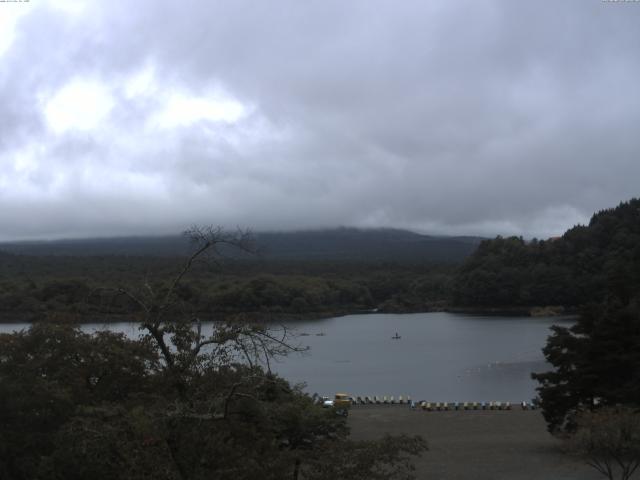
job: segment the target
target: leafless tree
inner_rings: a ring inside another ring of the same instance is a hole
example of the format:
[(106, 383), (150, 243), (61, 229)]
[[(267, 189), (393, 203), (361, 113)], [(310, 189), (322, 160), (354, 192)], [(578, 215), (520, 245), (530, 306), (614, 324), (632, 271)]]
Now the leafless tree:
[(610, 480), (629, 480), (640, 465), (640, 411), (636, 408), (618, 406), (620, 407), (605, 407), (597, 410), (584, 412), (577, 416), (577, 430), (568, 440), (569, 449), (585, 458), (586, 463)]
[(217, 265), (228, 251), (237, 251), (252, 254), (255, 250), (253, 236), (248, 230), (227, 231), (219, 227), (202, 227), (194, 226), (183, 233), (191, 242), (192, 251), (170, 282), (160, 287), (145, 279), (141, 288), (134, 290), (123, 287), (118, 288), (118, 293), (127, 297), (140, 308), (140, 329), (157, 347), (161, 355), (164, 367), (179, 385), (197, 365), (202, 353), (206, 350), (209, 358), (216, 358), (222, 365), (240, 357), (251, 366), (260, 363), (270, 371), (270, 358), (303, 349), (293, 344), (290, 332), (283, 326), (276, 328), (247, 321), (240, 316), (230, 321), (213, 322), (210, 332), (204, 333), (202, 323), (197, 313), (185, 306), (178, 293), (189, 274), (198, 264)]

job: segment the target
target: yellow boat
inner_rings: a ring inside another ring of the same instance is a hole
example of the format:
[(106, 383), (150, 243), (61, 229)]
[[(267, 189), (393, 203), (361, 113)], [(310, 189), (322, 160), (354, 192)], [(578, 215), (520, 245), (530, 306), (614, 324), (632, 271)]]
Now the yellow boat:
[(347, 416), (352, 403), (351, 398), (348, 394), (344, 393), (336, 393), (333, 402), (333, 408), (335, 409), (336, 413), (342, 415)]

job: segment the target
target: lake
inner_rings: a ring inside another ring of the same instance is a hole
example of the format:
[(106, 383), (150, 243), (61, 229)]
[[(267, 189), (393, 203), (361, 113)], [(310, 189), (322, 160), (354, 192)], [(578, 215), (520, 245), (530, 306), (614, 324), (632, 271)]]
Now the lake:
[[(549, 370), (541, 351), (550, 332), (549, 327), (554, 324), (570, 325), (573, 321), (570, 317), (494, 317), (435, 312), (412, 314), (363, 314), (308, 321), (290, 322), (285, 325), (297, 333), (297, 343), (310, 347), (308, 352), (289, 356), (272, 363), (272, 369), (294, 383), (307, 382), (307, 392), (331, 395), (336, 392), (345, 392), (354, 395), (402, 395), (432, 401), (509, 401), (513, 403), (534, 398), (536, 383), (530, 379), (530, 373)], [(122, 332), (134, 338), (140, 333), (134, 323), (87, 324), (82, 327), (88, 331), (106, 328)], [(26, 324), (0, 324), (0, 333), (25, 328)], [(397, 333), (401, 338), (391, 339)]]

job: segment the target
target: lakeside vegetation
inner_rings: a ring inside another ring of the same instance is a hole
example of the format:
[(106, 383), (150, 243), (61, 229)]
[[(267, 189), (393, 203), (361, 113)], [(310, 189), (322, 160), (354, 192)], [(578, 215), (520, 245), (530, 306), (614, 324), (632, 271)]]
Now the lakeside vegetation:
[[(221, 478), (280, 478), (284, 470), (288, 476), (310, 478), (412, 478), (411, 458), (427, 448), (421, 438), (399, 437), (364, 443), (350, 441), (345, 423), (321, 408), (298, 388), (259, 366), (260, 360), (283, 354), (294, 347), (253, 320), (285, 315), (300, 317), (377, 309), (384, 311), (412, 311), (451, 308), (516, 308), (534, 305), (556, 305), (581, 311), (573, 327), (554, 327), (543, 353), (555, 370), (535, 373), (542, 411), (552, 434), (586, 435), (583, 425), (608, 422), (602, 429), (618, 428), (618, 410), (635, 415), (640, 404), (640, 200), (635, 199), (594, 215), (587, 226), (576, 226), (557, 239), (527, 242), (517, 237), (485, 240), (463, 264), (324, 261), (254, 261), (236, 257), (229, 263), (194, 262), (218, 242), (241, 247), (245, 239), (214, 230), (195, 230), (196, 253), (178, 270), (175, 256), (35, 256), (13, 253), (1, 253), (0, 303), (4, 318), (37, 320), (28, 332), (0, 336), (0, 474), (6, 479), (112, 477), (126, 470), (136, 480), (152, 472), (159, 478), (208, 478), (213, 472)], [(137, 342), (112, 333), (84, 334), (69, 323), (123, 316), (140, 321), (145, 335)], [(209, 315), (223, 319), (211, 337), (204, 337), (196, 327)], [(640, 452), (633, 438), (624, 444), (625, 452)]]
[(560, 305), (568, 307), (578, 307), (613, 296), (626, 303), (637, 293), (640, 286), (640, 223), (639, 218), (640, 200), (633, 199), (614, 208), (601, 211), (593, 215), (588, 225), (573, 227), (560, 237), (554, 239), (525, 241), (520, 237), (498, 238), (481, 242), (474, 254), (465, 262), (456, 276), (452, 294), (454, 303), (459, 305), (492, 306)]
[[(333, 233), (321, 232), (315, 238), (311, 233), (275, 234), (270, 239), (271, 255), (233, 256), (215, 267), (196, 265), (188, 282), (184, 283), (180, 295), (204, 318), (219, 318), (236, 313), (283, 318), (311, 318), (375, 310), (396, 313), (441, 310), (527, 313), (536, 309), (542, 313), (576, 312), (591, 302), (615, 296), (627, 304), (640, 286), (640, 234), (637, 222), (638, 200), (632, 200), (617, 207), (596, 213), (588, 225), (574, 227), (558, 238), (526, 241), (520, 237), (497, 238), (490, 240), (458, 238), (451, 241), (415, 238), (396, 231), (373, 232), (370, 239), (365, 232), (345, 229)], [(28, 321), (64, 315), (70, 318), (119, 318), (137, 313), (137, 306), (131, 300), (113, 294), (117, 289), (134, 285), (144, 278), (161, 290), (163, 280), (171, 276), (179, 259), (175, 254), (185, 245), (172, 236), (149, 244), (149, 255), (141, 255), (143, 240), (86, 241), (13, 245), (0, 250), (0, 321)], [(356, 256), (357, 242), (364, 242), (363, 252), (379, 252), (367, 259)], [(405, 249), (422, 254), (409, 263), (404, 256)], [(300, 241), (309, 241), (307, 257)], [(288, 245), (295, 252), (287, 257), (283, 252)], [(106, 254), (109, 246), (120, 254)]]
[[(260, 265), (248, 262), (223, 265), (216, 272), (202, 265), (196, 266), (192, 277), (184, 283), (179, 293), (203, 318), (219, 318), (226, 315), (241, 313), (275, 317), (315, 317), (375, 310), (388, 312), (428, 311), (441, 308), (449, 302), (449, 287), (455, 266), (448, 265), (420, 265), (411, 267), (397, 264), (379, 265), (355, 264), (320, 264), (312, 262), (289, 264), (283, 262)], [(133, 286), (145, 278), (154, 288), (162, 289), (166, 278), (175, 272), (176, 258), (159, 257), (36, 257), (0, 253), (0, 265), (3, 273), (0, 279), (0, 321), (29, 321), (63, 315), (69, 318), (118, 318), (136, 313), (139, 307), (130, 299), (116, 294), (119, 288)]]
[(593, 215), (588, 225), (573, 227), (560, 237), (544, 241), (534, 240), (528, 242), (515, 237), (483, 241), (457, 272), (453, 284), (452, 298), (454, 304), (490, 307), (513, 307), (533, 305), (556, 305), (579, 311), (576, 323), (570, 327), (555, 326), (543, 351), (548, 362), (555, 367), (553, 371), (534, 373), (532, 377), (540, 383), (538, 390), (543, 412), (552, 433), (574, 433), (583, 414), (603, 407), (614, 408), (623, 404), (635, 410), (640, 406), (640, 199), (633, 199), (614, 208), (603, 210)]
[(219, 244), (231, 244), (241, 248), (245, 239), (207, 228), (190, 232), (197, 241), (194, 252), (174, 275), (157, 287), (147, 281), (132, 287), (119, 286), (118, 293), (135, 304), (143, 335), (137, 341), (109, 331), (88, 335), (71, 324), (35, 323), (28, 331), (0, 335), (0, 478), (11, 480), (55, 479), (157, 479), (176, 480), (215, 478), (224, 479), (327, 479), (414, 479), (411, 458), (427, 449), (422, 437), (394, 436), (375, 441), (351, 441), (344, 417), (339, 416), (270, 371), (269, 360), (296, 350), (284, 331), (277, 331), (258, 324), (227, 321), (217, 323), (210, 335), (204, 336), (182, 286), (195, 263)]
[[(203, 318), (216, 318), (238, 313), (277, 317), (317, 317), (374, 310), (393, 312), (425, 311), (442, 308), (450, 302), (450, 282), (458, 263), (473, 251), (479, 239), (463, 237), (428, 237), (396, 230), (363, 231), (351, 229), (283, 234), (254, 234), (256, 254), (238, 253), (223, 246), (215, 268), (204, 264), (194, 265), (191, 276), (182, 286), (180, 294)], [(53, 315), (82, 318), (107, 318), (136, 314), (137, 305), (129, 299), (112, 295), (117, 289), (130, 287), (145, 279), (159, 289), (163, 288), (162, 282), (173, 275), (187, 244), (178, 237), (162, 237), (155, 239), (122, 239), (24, 243), (0, 245), (0, 321), (36, 320)]]

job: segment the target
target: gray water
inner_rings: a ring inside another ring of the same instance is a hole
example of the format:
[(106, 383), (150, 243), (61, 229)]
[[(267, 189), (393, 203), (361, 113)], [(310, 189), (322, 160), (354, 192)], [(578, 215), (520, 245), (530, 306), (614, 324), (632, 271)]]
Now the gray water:
[[(411, 395), (413, 399), (426, 399), (432, 401), (507, 401), (516, 402), (534, 398), (536, 384), (530, 377), (530, 373), (549, 370), (541, 351), (549, 334), (549, 327), (554, 324), (570, 324), (571, 318), (490, 317), (443, 313), (420, 313), (416, 314), (364, 314), (317, 320), (286, 323), (287, 327), (297, 333), (296, 343), (310, 347), (307, 353), (294, 354), (271, 363), (272, 369), (294, 383), (307, 382), (306, 391), (323, 395), (344, 392), (354, 395)], [(134, 339), (140, 333), (135, 323), (87, 324), (82, 327), (87, 332), (106, 328), (124, 333)], [(28, 327), (23, 324), (0, 324), (0, 333)], [(401, 339), (391, 339), (397, 332)]]

